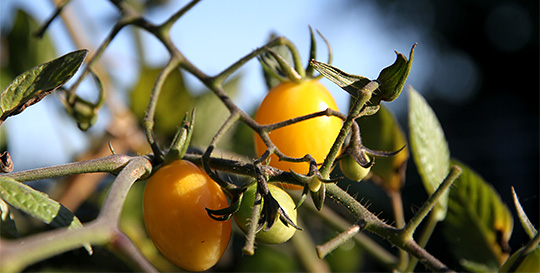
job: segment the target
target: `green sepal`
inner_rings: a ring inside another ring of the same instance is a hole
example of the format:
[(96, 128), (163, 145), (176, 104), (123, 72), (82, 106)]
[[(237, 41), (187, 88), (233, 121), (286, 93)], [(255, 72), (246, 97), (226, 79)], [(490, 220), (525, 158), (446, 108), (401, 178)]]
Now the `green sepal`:
[(415, 43), (411, 49), (410, 53), (409, 60), (401, 53), (396, 52), (397, 57), (395, 62), (381, 71), (377, 79), (380, 85), (379, 87), (379, 91), (372, 95), (372, 100), (373, 104), (376, 105), (380, 103), (380, 101), (393, 101), (400, 95), (409, 74), (411, 67), (414, 53), (414, 49), (416, 45)]
[(178, 130), (164, 159), (164, 164), (166, 164), (176, 160), (182, 159), (188, 148), (190, 144), (191, 139), (193, 132), (193, 125), (195, 117), (195, 108), (190, 113), (186, 113), (181, 126)]
[(230, 219), (239, 209), (241, 205), (243, 197), (243, 194), (246, 189), (246, 187), (244, 190), (234, 197), (232, 201), (230, 206), (222, 209), (213, 210), (213, 209), (206, 208), (206, 210), (210, 218), (211, 218), (218, 221), (225, 221)]
[(322, 75), (339, 86), (355, 98), (359, 98), (359, 93), (365, 86), (372, 81), (367, 78), (362, 76), (349, 74), (335, 67), (325, 63), (314, 60), (311, 60), (310, 64)]
[(512, 193), (514, 202), (518, 216), (518, 217), (523, 228), (529, 237), (531, 239), (535, 238), (534, 237), (538, 232), (534, 226), (530, 221), (527, 215), (522, 207), (520, 203), (517, 195), (514, 189), (514, 187), (512, 187)]
[(311, 191), (310, 192), (313, 202), (317, 210), (321, 210), (323, 206), (324, 205), (326, 188), (324, 183), (323, 182), (320, 186), (320, 187), (317, 192)]

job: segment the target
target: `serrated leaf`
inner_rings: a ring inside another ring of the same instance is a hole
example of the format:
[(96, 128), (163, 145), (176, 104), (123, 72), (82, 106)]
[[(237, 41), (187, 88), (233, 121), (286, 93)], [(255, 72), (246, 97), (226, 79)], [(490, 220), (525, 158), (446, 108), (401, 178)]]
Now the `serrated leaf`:
[[(169, 74), (162, 87), (157, 103), (154, 121), (155, 122), (154, 129), (157, 138), (164, 143), (170, 143), (182, 122), (184, 115), (193, 108), (193, 97), (189, 92), (185, 84), (183, 74), (177, 69)], [(154, 68), (146, 66), (142, 66), (137, 83), (130, 94), (130, 108), (135, 114), (140, 121), (144, 119), (152, 89), (158, 76), (163, 69), (161, 68)]]
[[(362, 142), (364, 146), (372, 150), (385, 151), (396, 151), (407, 145), (406, 137), (398, 122), (392, 112), (384, 105), (380, 105), (379, 111), (375, 115), (358, 118), (357, 121), (360, 127)], [(371, 172), (375, 177), (375, 182), (387, 190), (395, 191), (399, 191), (403, 185), (406, 163), (409, 157), (409, 149), (406, 147), (396, 155), (389, 157), (377, 157), (374, 164), (371, 168)]]
[(479, 175), (460, 162), (452, 161), (452, 163), (461, 167), (463, 172), (450, 189), (447, 216), (444, 222), (444, 234), (450, 243), (452, 252), (460, 258), (479, 264), (483, 264), (495, 271), (507, 259), (509, 248), (508, 244), (513, 228), (512, 216), (508, 208), (501, 200), (494, 188), (483, 180)]
[[(432, 194), (442, 182), (449, 172), (450, 160), (448, 145), (441, 126), (435, 114), (424, 98), (410, 86), (409, 91), (409, 124), (411, 151), (416, 165), (423, 182), (425, 188), (428, 194)], [(446, 214), (448, 198), (448, 191), (441, 196), (441, 197), (432, 211), (439, 222), (444, 220)]]
[[(77, 229), (82, 227), (82, 225), (78, 218), (74, 216), (71, 211), (56, 201), (49, 198), (47, 194), (43, 193), (13, 179), (5, 177), (0, 177), (0, 195), (1, 199), (18, 209), (43, 221), (44, 223), (59, 227), (68, 227), (68, 229)], [(92, 253), (91, 247), (88, 243), (85, 247), (89, 253)]]
[(36, 103), (65, 83), (72, 77), (79, 68), (87, 55), (88, 51), (83, 49), (72, 52), (46, 63), (39, 65), (28, 70), (16, 77), (0, 94), (0, 125), (6, 118), (20, 113), (27, 107)]
[(522, 226), (525, 231), (529, 237), (531, 239), (535, 238), (534, 237), (538, 232), (534, 226), (530, 221), (527, 215), (523, 209), (520, 203), (517, 195), (513, 187), (512, 188), (512, 192), (514, 203), (516, 207), (516, 210), (518, 214), (518, 219), (519, 217)]
[(19, 235), (15, 222), (13, 218), (10, 210), (7, 204), (1, 198), (0, 200), (0, 234), (2, 238), (10, 238), (10, 239), (19, 237)]

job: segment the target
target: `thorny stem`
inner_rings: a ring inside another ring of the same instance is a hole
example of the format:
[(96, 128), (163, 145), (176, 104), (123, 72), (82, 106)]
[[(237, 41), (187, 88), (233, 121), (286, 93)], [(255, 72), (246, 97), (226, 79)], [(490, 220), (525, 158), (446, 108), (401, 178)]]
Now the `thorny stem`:
[(411, 238), (406, 237), (401, 230), (386, 224), (338, 186), (335, 184), (326, 184), (326, 191), (327, 195), (348, 209), (359, 221), (360, 227), (378, 235), (400, 248), (406, 251), (414, 256), (427, 267), (431, 270), (437, 272), (445, 272), (452, 271), (442, 263), (419, 245)]
[[(395, 269), (398, 262), (397, 258), (392, 254), (388, 252), (388, 251), (362, 232), (358, 232), (353, 238), (358, 245), (377, 260), (384, 266), (389, 270)], [(312, 203), (306, 203), (304, 206), (308, 208), (312, 213), (318, 213), (318, 216), (322, 218), (323, 221), (335, 229), (340, 232), (346, 231), (350, 225), (348, 221), (344, 219), (325, 205), (319, 212)]]
[[(109, 35), (103, 42), (88, 63), (87, 68), (71, 90), (75, 90), (89, 70), (93, 63), (101, 56), (105, 49), (124, 26), (131, 24), (138, 26), (150, 32), (163, 43), (171, 55), (171, 60), (159, 76), (153, 89), (152, 96), (144, 122), (147, 137), (158, 160), (163, 156), (153, 137), (153, 120), (157, 98), (162, 85), (168, 74), (178, 66), (190, 73), (211, 89), (231, 112), (231, 114), (239, 115), (239, 119), (261, 135), (264, 140), (270, 142), (267, 132), (246, 113), (239, 109), (223, 91), (222, 84), (225, 80), (229, 76), (246, 62), (266, 51), (274, 45), (285, 44), (292, 52), (297, 50), (286, 38), (278, 38), (247, 55), (215, 77), (210, 77), (201, 71), (184, 57), (172, 42), (169, 33), (170, 27), (200, 0), (195, 0), (176, 13), (160, 26), (156, 26), (148, 22), (122, 1), (112, 0), (124, 16), (117, 23)], [(77, 231), (54, 230), (50, 233), (56, 244), (49, 244), (50, 236), (37, 236), (25, 238), (26, 245), (36, 246), (40, 249), (50, 249), (43, 257), (79, 246), (83, 243), (91, 242), (96, 243), (111, 242), (111, 230), (118, 231), (118, 218), (126, 195), (132, 183), (139, 178), (149, 173), (151, 169), (151, 162), (146, 158), (139, 157), (136, 164), (134, 159), (124, 167), (112, 189), (98, 218)], [(448, 268), (417, 244), (412, 238), (413, 229), (401, 230), (386, 224), (352, 197), (335, 184), (327, 184), (326, 189), (327, 195), (348, 209), (358, 220), (359, 228), (368, 230), (380, 236), (415, 256), (429, 268), (435, 271), (448, 271)], [(320, 169), (320, 174), (328, 180), (332, 166), (343, 143), (355, 119), (378, 87), (378, 82), (372, 81), (359, 91), (358, 99), (351, 109), (333, 146)], [(253, 222), (248, 233), (248, 243), (243, 250), (247, 253), (254, 253), (254, 232), (257, 225)], [(230, 161), (217, 161), (209, 159), (209, 166), (218, 163), (228, 163), (222, 166), (224, 170), (233, 171), (235, 164), (227, 165)], [(257, 169), (263, 171), (265, 166), (254, 166), (250, 164), (240, 169), (248, 173), (256, 173)], [(11, 242), (2, 242), (0, 249), (7, 249), (11, 253), (18, 248), (12, 246)], [(259, 203), (254, 206), (251, 219), (255, 222), (258, 218)], [(299, 59), (294, 59), (295, 67), (302, 73), (303, 69)], [(277, 176), (287, 176), (287, 172), (280, 172), (267, 168)], [(69, 174), (74, 172), (61, 171), (50, 175)], [(116, 172), (122, 167), (117, 166), (111, 169), (103, 168)], [(35, 178), (40, 175), (27, 173)], [(34, 261), (38, 258), (34, 257), (26, 261)], [(257, 199), (261, 199), (261, 194), (257, 193)], [(5, 260), (4, 255), (0, 259)]]
[(343, 244), (351, 239), (359, 233), (361, 229), (360, 226), (356, 225), (351, 225), (347, 230), (343, 232), (339, 235), (322, 245), (320, 245), (316, 247), (317, 251), (317, 255), (322, 259), (323, 258), (330, 253)]
[(344, 142), (347, 135), (350, 130), (355, 118), (360, 112), (366, 103), (370, 100), (373, 93), (379, 86), (378, 82), (372, 81), (362, 88), (359, 92), (359, 96), (356, 102), (351, 108), (347, 117), (329, 153), (325, 159), (319, 171), (323, 178), (328, 179), (331, 171), (332, 166), (337, 156), (340, 149)]
[(160, 163), (163, 159), (163, 154), (159, 146), (156, 142), (153, 131), (154, 125), (154, 117), (160, 92), (161, 92), (162, 87), (170, 73), (176, 69), (180, 63), (179, 59), (172, 57), (164, 68), (159, 74), (152, 89), (151, 95), (149, 101), (148, 106), (143, 122), (144, 128), (149, 144), (150, 144), (155, 156)]
[(255, 251), (255, 236), (257, 229), (261, 208), (262, 198), (261, 194), (257, 191), (255, 196), (254, 203), (250, 217), (251, 221), (248, 226), (248, 231), (246, 235), (246, 242), (242, 250), (244, 254), (249, 255), (253, 255)]
[(412, 238), (414, 232), (423, 220), (436, 204), (439, 198), (443, 195), (456, 179), (460, 176), (462, 172), (461, 168), (456, 165), (452, 165), (447, 176), (434, 193), (430, 195), (429, 199), (424, 203), (420, 210), (416, 212), (412, 219), (408, 222), (403, 231), (407, 236), (407, 237)]
[[(400, 191), (392, 190), (388, 190), (387, 193), (390, 198), (392, 205), (394, 216), (395, 222), (395, 226), (399, 228), (404, 228), (405, 224), (405, 220), (403, 208), (402, 196)], [(399, 250), (399, 263), (397, 267), (400, 270), (408, 265), (409, 258), (408, 253), (403, 250)]]
[(217, 144), (219, 140), (234, 124), (239, 118), (238, 112), (233, 112), (222, 125), (216, 134), (215, 134), (207, 148), (207, 149), (203, 156), (203, 166), (207, 174), (221, 186), (225, 191), (230, 196), (232, 192), (237, 190), (239, 188), (235, 185), (227, 182), (221, 179), (210, 167), (208, 161), (214, 148)]
[[(102, 213), (94, 220), (86, 224), (80, 229), (69, 230), (65, 228), (58, 229), (26, 237), (17, 241), (5, 240), (0, 241), (0, 269), (7, 272), (20, 271), (33, 262), (71, 250), (78, 248), (87, 243), (94, 244), (105, 244), (114, 240), (114, 239), (120, 231), (118, 227), (118, 219), (126, 196), (131, 185), (140, 178), (150, 173), (152, 166), (147, 157), (132, 157), (116, 178), (102, 208)], [(149, 264), (144, 264), (147, 269), (154, 268)]]
[(101, 158), (53, 166), (40, 168), (11, 173), (1, 174), (0, 176), (9, 177), (21, 182), (33, 181), (38, 180), (59, 177), (76, 174), (100, 172), (118, 173), (129, 161), (132, 157), (125, 155), (112, 155)]

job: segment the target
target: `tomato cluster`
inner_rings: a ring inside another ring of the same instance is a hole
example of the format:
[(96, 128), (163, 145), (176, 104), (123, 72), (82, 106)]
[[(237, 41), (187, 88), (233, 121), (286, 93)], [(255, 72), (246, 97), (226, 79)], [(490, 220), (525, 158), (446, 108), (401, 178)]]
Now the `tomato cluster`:
[(202, 271), (214, 266), (223, 254), (228, 244), (231, 232), (231, 221), (217, 221), (210, 218), (206, 212), (206, 208), (218, 209), (228, 207), (228, 202), (222, 190), (207, 174), (192, 163), (184, 160), (177, 160), (162, 167), (151, 176), (146, 185), (144, 193), (143, 205), (144, 219), (147, 231), (158, 250), (172, 263), (184, 269), (191, 271)]

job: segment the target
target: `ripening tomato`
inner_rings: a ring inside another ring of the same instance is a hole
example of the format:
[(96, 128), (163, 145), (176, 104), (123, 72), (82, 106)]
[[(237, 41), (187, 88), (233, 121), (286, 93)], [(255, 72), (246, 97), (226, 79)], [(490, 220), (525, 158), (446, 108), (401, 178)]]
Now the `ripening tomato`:
[(172, 263), (186, 270), (193, 271), (202, 271), (214, 266), (223, 254), (228, 244), (231, 232), (231, 221), (217, 221), (210, 218), (207, 213), (206, 208), (215, 209), (225, 208), (229, 205), (226, 198), (220, 187), (204, 172), (191, 162), (183, 160), (177, 160), (161, 168), (152, 175), (148, 181), (144, 190), (143, 207), (145, 225), (148, 233), (158, 250)]
[[(260, 124), (266, 125), (325, 110), (329, 108), (338, 111), (338, 108), (331, 94), (322, 84), (315, 80), (307, 80), (300, 83), (288, 82), (283, 82), (271, 89), (261, 104), (256, 114), (255, 120)], [(306, 154), (310, 154), (318, 163), (322, 162), (330, 150), (342, 126), (342, 120), (334, 116), (321, 116), (290, 125), (270, 132), (270, 138), (280, 151), (291, 157), (302, 157)], [(294, 162), (281, 161), (273, 154), (271, 158), (270, 165), (285, 171), (293, 170), (298, 173), (307, 174), (309, 170), (309, 164), (305, 162), (294, 163)], [(255, 133), (255, 149), (258, 156), (262, 155), (267, 148), (259, 136)], [(290, 186), (297, 189), (299, 186)]]
[[(277, 244), (286, 242), (295, 234), (296, 228), (290, 225), (286, 225), (277, 217), (272, 227), (268, 230), (264, 230), (264, 228), (256, 234), (256, 239), (260, 242), (271, 244)], [(249, 222), (255, 199), (256, 191), (257, 190), (256, 183), (254, 183), (247, 188), (242, 199), (242, 202), (238, 211), (234, 217), (237, 224), (244, 232), (247, 232), (249, 226)], [(272, 184), (268, 184), (269, 191), (274, 198), (285, 211), (291, 220), (296, 224), (297, 215), (296, 206), (290, 195), (282, 189)], [(264, 199), (261, 205), (261, 210), (264, 203)]]

